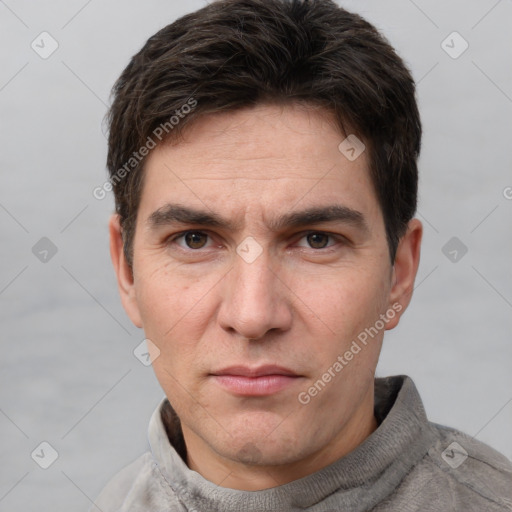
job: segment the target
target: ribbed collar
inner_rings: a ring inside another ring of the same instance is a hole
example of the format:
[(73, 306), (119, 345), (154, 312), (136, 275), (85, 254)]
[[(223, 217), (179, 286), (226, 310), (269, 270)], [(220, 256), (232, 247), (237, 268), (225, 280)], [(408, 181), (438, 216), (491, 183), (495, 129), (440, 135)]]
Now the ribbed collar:
[(315, 511), (349, 510), (353, 512), (368, 510), (390, 495), (411, 468), (424, 456), (434, 439), (434, 432), (428, 421), (418, 392), (412, 380), (407, 375), (375, 379), (375, 413), (380, 426), (360, 445), (344, 457), (312, 474), (284, 485), (260, 491), (242, 491), (217, 486), (189, 468), (179, 454), (183, 452), (183, 442), (179, 420), (166, 398), (159, 404), (150, 421), (148, 436), (154, 459), (168, 484), (187, 508), (210, 512), (231, 512), (273, 510), (277, 511), (304, 510), (316, 505)]

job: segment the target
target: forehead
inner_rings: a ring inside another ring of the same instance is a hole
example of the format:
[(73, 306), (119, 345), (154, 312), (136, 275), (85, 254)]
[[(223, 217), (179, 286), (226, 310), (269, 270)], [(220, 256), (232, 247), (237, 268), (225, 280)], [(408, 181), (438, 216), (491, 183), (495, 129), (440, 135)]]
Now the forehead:
[(141, 217), (148, 217), (155, 210), (176, 199), (235, 216), (242, 210), (252, 212), (262, 218), (271, 217), (273, 212), (285, 212), (296, 206), (306, 207), (337, 203), (352, 209), (364, 211), (366, 216), (379, 215), (379, 210), (368, 170), (368, 156), (364, 150), (356, 160), (349, 158), (338, 148), (347, 136), (340, 131), (327, 111), (296, 105), (291, 106), (260, 105), (254, 108), (203, 116), (185, 129), (183, 140), (158, 146), (149, 154), (145, 167), (145, 177), (140, 206)]

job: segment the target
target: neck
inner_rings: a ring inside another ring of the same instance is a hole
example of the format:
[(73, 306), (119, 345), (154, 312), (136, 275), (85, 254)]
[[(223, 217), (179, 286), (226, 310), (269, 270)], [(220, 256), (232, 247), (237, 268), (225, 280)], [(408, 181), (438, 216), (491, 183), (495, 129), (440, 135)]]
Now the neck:
[(254, 491), (280, 486), (307, 476), (331, 464), (352, 451), (377, 429), (378, 424), (373, 412), (373, 386), (370, 386), (370, 392), (354, 415), (349, 421), (335, 436), (330, 442), (319, 450), (294, 463), (282, 465), (246, 465), (221, 456), (212, 450), (204, 440), (182, 423), (183, 434), (187, 448), (187, 464), (190, 469), (197, 472), (206, 479), (220, 486), (237, 490)]

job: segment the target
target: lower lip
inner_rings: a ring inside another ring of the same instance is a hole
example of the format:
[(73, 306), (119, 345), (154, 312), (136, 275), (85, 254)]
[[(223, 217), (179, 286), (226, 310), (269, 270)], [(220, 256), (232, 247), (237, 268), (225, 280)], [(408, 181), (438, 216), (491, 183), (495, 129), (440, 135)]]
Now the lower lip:
[(276, 375), (270, 375), (255, 377), (249, 377), (234, 375), (215, 375), (214, 378), (220, 385), (232, 393), (247, 396), (264, 396), (279, 392), (292, 384), (299, 378), (298, 376)]

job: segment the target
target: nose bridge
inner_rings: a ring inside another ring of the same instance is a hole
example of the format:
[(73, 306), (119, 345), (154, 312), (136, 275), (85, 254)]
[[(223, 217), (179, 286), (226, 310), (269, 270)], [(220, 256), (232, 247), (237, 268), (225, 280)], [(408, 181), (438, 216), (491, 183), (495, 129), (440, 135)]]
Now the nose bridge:
[(256, 246), (241, 244), (238, 249), (233, 268), (224, 284), (223, 301), (219, 315), (219, 321), (224, 329), (235, 331), (245, 338), (256, 339), (260, 338), (271, 329), (284, 329), (289, 324), (290, 316), (279, 280), (270, 266), (268, 251), (262, 248), (256, 252)]
[(264, 252), (251, 262), (238, 257), (235, 266), (234, 278), (236, 279), (235, 289), (240, 299), (252, 301), (263, 299), (265, 303), (271, 303), (274, 298), (274, 285), (275, 275), (270, 268), (269, 263), (268, 253)]

